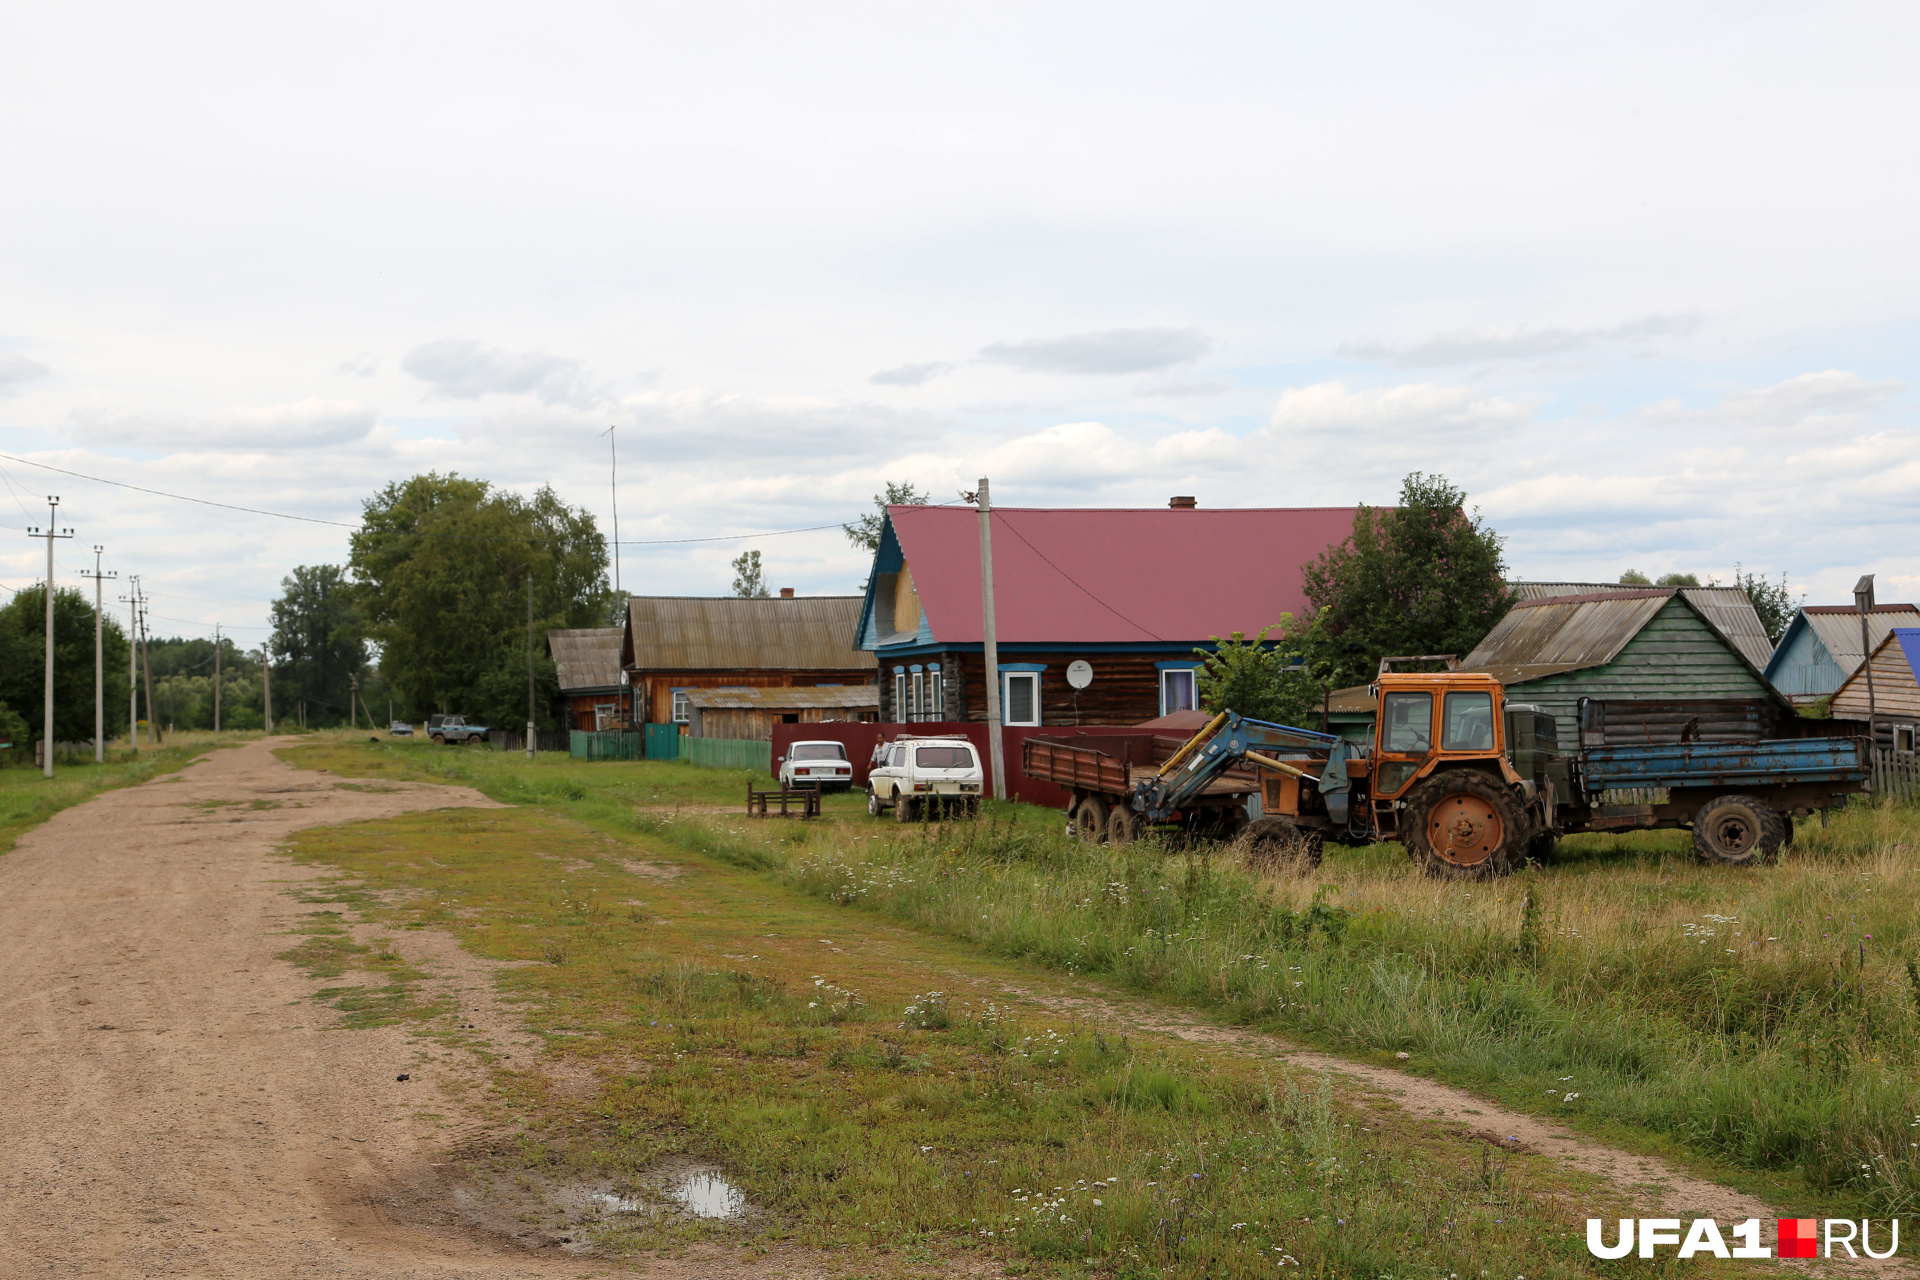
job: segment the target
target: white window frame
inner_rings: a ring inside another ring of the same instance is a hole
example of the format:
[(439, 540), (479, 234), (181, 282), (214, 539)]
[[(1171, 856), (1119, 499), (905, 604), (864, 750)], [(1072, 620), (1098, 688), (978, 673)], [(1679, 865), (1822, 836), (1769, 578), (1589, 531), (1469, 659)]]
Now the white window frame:
[(671, 709), (672, 723), (679, 724), (690, 724), (691, 718), (690, 688), (672, 689)]
[[(1042, 722), (1042, 711), (1040, 697), (1040, 678), (1042, 673), (1037, 671), (1002, 671), (1002, 677), (1001, 704), (1003, 724), (1012, 727), (1039, 727)], [(1010, 711), (1012, 705), (1011, 690), (1013, 680), (1030, 680), (1032, 684), (1032, 718), (1027, 720), (1014, 720)]]
[(1894, 725), (1892, 738), (1893, 748), (1896, 753), (1913, 754), (1916, 749), (1916, 727), (1912, 725)]
[[(1177, 710), (1189, 710), (1197, 708), (1197, 673), (1195, 668), (1163, 668), (1160, 672), (1160, 715), (1165, 716)], [(1176, 676), (1186, 677), (1189, 705), (1185, 707), (1173, 707), (1168, 698), (1170, 678)]]
[(911, 698), (909, 720), (913, 722), (920, 722), (928, 719), (926, 712), (926, 676), (924, 670), (914, 669), (910, 673)]
[(942, 668), (937, 664), (929, 664), (926, 673), (926, 699), (923, 719), (930, 722), (944, 721), (944, 685)]
[(894, 674), (895, 722), (903, 723), (911, 721), (911, 709), (909, 701), (909, 686), (907, 673), (903, 670), (897, 670)]

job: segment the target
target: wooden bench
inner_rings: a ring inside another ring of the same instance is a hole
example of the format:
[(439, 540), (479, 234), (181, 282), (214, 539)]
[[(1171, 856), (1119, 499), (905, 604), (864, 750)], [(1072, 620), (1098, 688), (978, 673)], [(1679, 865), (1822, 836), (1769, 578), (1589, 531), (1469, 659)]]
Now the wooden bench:
[(776, 811), (769, 806), (772, 801), (778, 800), (777, 817), (806, 819), (818, 817), (821, 813), (821, 794), (818, 788), (795, 790), (784, 787), (778, 790), (756, 790), (749, 780), (747, 810), (749, 817), (776, 816)]

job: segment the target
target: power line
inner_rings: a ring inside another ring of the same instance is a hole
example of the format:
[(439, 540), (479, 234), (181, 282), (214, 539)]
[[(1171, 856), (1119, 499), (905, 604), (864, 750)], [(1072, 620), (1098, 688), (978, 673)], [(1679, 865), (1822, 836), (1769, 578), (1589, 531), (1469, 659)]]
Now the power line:
[[(360, 531), (366, 530), (364, 523), (355, 524), (243, 506), (169, 492), (87, 474), (0, 452), (0, 458), (76, 478), (160, 497), (249, 514)], [(780, 530), (696, 537), (621, 541), (612, 545), (620, 546), (678, 545), (754, 539), (844, 529), (844, 521), (825, 525)], [(497, 542), (535, 542), (544, 539), (460, 534), (426, 530), (407, 530), (408, 535), (451, 538), (463, 540)]]

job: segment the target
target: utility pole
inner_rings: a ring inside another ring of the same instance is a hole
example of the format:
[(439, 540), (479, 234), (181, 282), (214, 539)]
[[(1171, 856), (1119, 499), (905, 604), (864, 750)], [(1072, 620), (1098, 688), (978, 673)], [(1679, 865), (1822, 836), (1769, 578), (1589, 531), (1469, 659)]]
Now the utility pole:
[(357, 704), (358, 676), (355, 674), (350, 677), (350, 729), (357, 729)]
[(991, 511), (988, 478), (982, 477), (975, 496), (979, 513), (983, 615), (983, 640), (988, 723), (988, 740), (995, 798), (1006, 800), (1006, 791), (1002, 715), (995, 621), (991, 542)]
[(129, 647), (129, 739), (132, 752), (137, 756), (139, 747), (137, 703), (139, 684), (137, 667), (138, 651), (137, 637), (138, 631), (139, 591), (140, 575), (129, 575), (130, 595), (119, 599), (130, 604), (130, 620), (128, 633)]
[(151, 741), (157, 746), (161, 743), (154, 706), (154, 683), (151, 669), (150, 650), (146, 625), (148, 598), (141, 596), (138, 616), (141, 662), (145, 677), (145, 699)]
[(617, 503), (617, 450), (614, 433), (618, 429), (616, 424), (602, 434), (609, 438), (610, 452), (610, 487), (613, 525), (613, 561), (615, 572), (616, 595), (621, 598), (625, 608), (624, 597), (621, 593), (620, 558), (620, 550)]
[(271, 639), (262, 646), (263, 692), (263, 714), (264, 730), (267, 735), (273, 735), (273, 722), (271, 708), (270, 670), (271, 666)]
[(1876, 704), (1872, 665), (1873, 652), (1869, 632), (1869, 616), (1875, 606), (1874, 595), (1874, 574), (1861, 576), (1854, 590), (1856, 608), (1859, 614), (1869, 706), (1869, 741), (1870, 751), (1878, 751)]
[(117, 572), (101, 572), (101, 557), (105, 548), (97, 544), (92, 548), (96, 555), (96, 569), (91, 574), (83, 570), (80, 576), (92, 578), (96, 583), (95, 631), (95, 713), (94, 738), (96, 763), (104, 763), (104, 680), (103, 657), (103, 608), (102, 585), (104, 580), (117, 577)]
[(527, 756), (530, 761), (535, 758), (536, 744), (534, 664), (533, 584), (530, 566), (526, 577), (527, 591), (527, 651), (529, 700), (527, 730)]
[(29, 527), (28, 536), (45, 538), (47, 545), (47, 570), (45, 588), (45, 652), (42, 749), (43, 775), (49, 779), (53, 776), (54, 734), (54, 599), (55, 592), (54, 543), (57, 539), (69, 539), (74, 536), (72, 529), (59, 530), (54, 526), (60, 498), (51, 494), (48, 498), (49, 508), (49, 524), (43, 531), (35, 527)]
[(221, 691), (221, 642), (220, 627), (216, 624), (214, 666), (213, 732), (217, 735), (220, 731)]

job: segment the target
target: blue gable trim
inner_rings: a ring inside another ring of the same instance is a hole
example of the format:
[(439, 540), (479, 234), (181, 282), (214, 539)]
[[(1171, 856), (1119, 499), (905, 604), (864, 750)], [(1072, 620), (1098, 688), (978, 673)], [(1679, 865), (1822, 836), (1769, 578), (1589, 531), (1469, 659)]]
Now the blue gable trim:
[[(876, 551), (866, 585), (854, 649), (874, 651), (879, 648), (879, 636), (874, 613), (878, 579), (882, 574), (899, 572), (904, 563), (904, 555), (892, 527), (890, 517), (884, 515), (879, 546)], [(921, 629), (923, 638), (930, 641), (931, 637), (923, 610)]]

